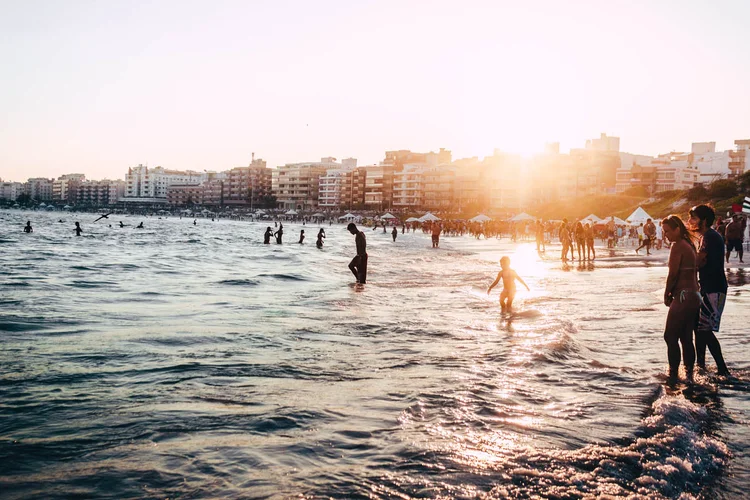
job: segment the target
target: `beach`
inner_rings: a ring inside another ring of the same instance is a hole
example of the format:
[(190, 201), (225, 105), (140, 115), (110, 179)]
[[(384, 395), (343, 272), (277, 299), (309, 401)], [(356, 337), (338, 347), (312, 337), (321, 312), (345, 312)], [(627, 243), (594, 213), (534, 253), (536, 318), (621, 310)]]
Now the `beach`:
[[(698, 376), (694, 386), (665, 387), (666, 346), (662, 337), (667, 310), (662, 301), (668, 252), (662, 249), (649, 258), (626, 249), (611, 254), (598, 247), (594, 263), (562, 265), (556, 245), (540, 256), (532, 242), (441, 236), (439, 249), (431, 249), (430, 234), (399, 232), (395, 243), (389, 233), (364, 227), (369, 253), (368, 283), (357, 288), (347, 265), (355, 252), (353, 237), (342, 224), (284, 224), (284, 245), (263, 245), (264, 222), (119, 216), (93, 224), (93, 214), (46, 213), (0, 210), (0, 336), (0, 488), (3, 498), (136, 497), (325, 498), (467, 498), (620, 496), (653, 497), (741, 497), (750, 479), (750, 450), (746, 321), (750, 295), (750, 273), (733, 259), (728, 272), (729, 290), (719, 338), (734, 379), (720, 381), (713, 372)], [(519, 288), (514, 314), (500, 315), (497, 291), (486, 295), (504, 254), (532, 291)], [(328, 234), (323, 249), (314, 247), (319, 226)], [(34, 234), (21, 232), (26, 220), (32, 220)], [(85, 232), (79, 238), (72, 230), (77, 219)], [(307, 236), (304, 245), (296, 244), (301, 228)]]

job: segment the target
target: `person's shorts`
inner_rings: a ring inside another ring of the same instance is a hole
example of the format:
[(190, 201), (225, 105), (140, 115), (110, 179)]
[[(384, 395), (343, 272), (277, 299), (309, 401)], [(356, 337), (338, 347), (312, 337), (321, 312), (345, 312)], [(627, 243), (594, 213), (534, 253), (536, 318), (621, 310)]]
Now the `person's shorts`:
[(720, 323), (726, 299), (726, 294), (722, 293), (701, 293), (702, 301), (698, 324), (698, 331), (707, 331), (718, 332), (720, 327)]
[(726, 249), (727, 252), (731, 252), (731, 251), (735, 250), (739, 252), (743, 250), (742, 249), (743, 241), (740, 239), (729, 239), (731, 240), (727, 240)]

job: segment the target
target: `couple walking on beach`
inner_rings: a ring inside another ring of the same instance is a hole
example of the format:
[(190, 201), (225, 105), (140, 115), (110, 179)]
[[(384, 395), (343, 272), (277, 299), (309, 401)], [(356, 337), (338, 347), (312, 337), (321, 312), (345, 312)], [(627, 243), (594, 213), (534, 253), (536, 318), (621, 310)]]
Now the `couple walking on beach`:
[[(663, 233), (672, 243), (668, 264), (669, 270), (664, 295), (664, 304), (669, 307), (664, 336), (668, 347), (669, 383), (677, 382), (681, 356), (685, 366), (687, 378), (691, 383), (696, 359), (699, 369), (705, 370), (705, 353), (707, 346), (716, 363), (719, 375), (728, 376), (729, 372), (723, 358), (720, 344), (714, 332), (718, 332), (727, 292), (727, 282), (724, 270), (724, 241), (720, 234), (711, 227), (715, 219), (714, 209), (707, 205), (698, 205), (689, 210), (688, 229), (679, 216), (671, 215), (662, 220)], [(695, 331), (695, 347), (693, 343), (693, 331)]]

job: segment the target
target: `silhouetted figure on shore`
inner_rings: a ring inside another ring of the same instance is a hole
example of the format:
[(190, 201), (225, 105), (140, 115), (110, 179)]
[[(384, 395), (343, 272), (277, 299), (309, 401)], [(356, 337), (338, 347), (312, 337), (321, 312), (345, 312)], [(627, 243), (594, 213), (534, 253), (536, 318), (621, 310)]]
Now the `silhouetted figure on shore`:
[(266, 230), (264, 234), (264, 244), (270, 244), (270, 240), (273, 235), (273, 231), (269, 225)]
[(74, 231), (76, 232), (76, 236), (81, 236), (82, 230), (82, 229), (79, 222), (75, 222), (75, 227)]
[(326, 237), (325, 232), (323, 228), (321, 228), (317, 234), (317, 238), (316, 245), (319, 249), (323, 247), (323, 239)]
[(357, 255), (353, 258), (348, 267), (351, 270), (359, 284), (366, 284), (367, 266), (368, 256), (366, 252), (366, 239), (364, 233), (358, 230), (354, 223), (349, 223), (347, 227), (348, 231), (355, 236)]
[(303, 243), (305, 236), (304, 232), (306, 231), (302, 230), (300, 232), (299, 244), (303, 244)]

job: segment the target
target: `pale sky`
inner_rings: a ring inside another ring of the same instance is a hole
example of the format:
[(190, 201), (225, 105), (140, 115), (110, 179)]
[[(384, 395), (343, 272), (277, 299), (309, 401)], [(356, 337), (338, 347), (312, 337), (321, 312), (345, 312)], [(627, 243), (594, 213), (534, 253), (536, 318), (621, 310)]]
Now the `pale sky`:
[(90, 178), (123, 178), (128, 167), (139, 163), (176, 169), (223, 170), (249, 163), (252, 151), (271, 166), (300, 161), (316, 161), (325, 156), (358, 158), (360, 166), (381, 161), (385, 150), (408, 149), (421, 152), (446, 147), (457, 157), (490, 155), (494, 148), (527, 154), (542, 149), (545, 142), (560, 141), (563, 152), (603, 133), (621, 137), (621, 151), (653, 155), (672, 150), (689, 150), (691, 142), (716, 141), (718, 149), (732, 149), (734, 139), (750, 138), (750, 1), (637, 0), (339, 1), (42, 0), (0, 0), (0, 178), (21, 181), (37, 176), (53, 177), (78, 171)]

